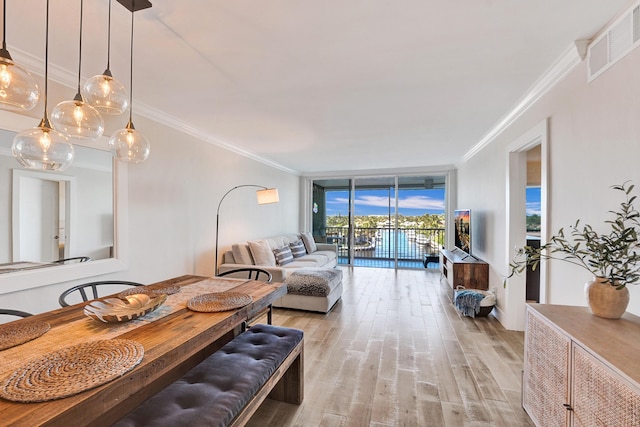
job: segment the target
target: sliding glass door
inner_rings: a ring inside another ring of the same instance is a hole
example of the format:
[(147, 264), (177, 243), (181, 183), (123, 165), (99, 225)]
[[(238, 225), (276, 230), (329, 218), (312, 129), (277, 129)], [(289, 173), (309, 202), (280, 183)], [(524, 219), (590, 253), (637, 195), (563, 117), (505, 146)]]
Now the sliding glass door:
[(424, 268), (437, 259), (438, 250), (445, 242), (444, 224), (445, 176), (420, 176), (406, 177), (392, 176), (385, 177), (313, 180), (313, 232), (316, 240), (338, 244), (339, 250), (339, 264), (394, 268)]

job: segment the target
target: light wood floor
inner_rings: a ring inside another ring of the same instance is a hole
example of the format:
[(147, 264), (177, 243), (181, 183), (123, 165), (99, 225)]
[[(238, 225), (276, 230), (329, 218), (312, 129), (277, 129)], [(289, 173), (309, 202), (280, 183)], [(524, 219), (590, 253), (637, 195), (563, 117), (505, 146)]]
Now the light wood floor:
[(328, 315), (281, 309), (274, 310), (274, 324), (302, 329), (304, 333), (305, 399), (299, 406), (267, 399), (252, 418), (250, 426), (527, 426), (533, 425), (521, 406), (521, 373), (523, 361), (523, 333), (506, 331), (493, 316), (474, 319), (460, 316), (451, 304), (445, 283), (440, 283), (440, 273), (436, 270), (398, 270), (356, 267), (343, 269), (344, 296)]

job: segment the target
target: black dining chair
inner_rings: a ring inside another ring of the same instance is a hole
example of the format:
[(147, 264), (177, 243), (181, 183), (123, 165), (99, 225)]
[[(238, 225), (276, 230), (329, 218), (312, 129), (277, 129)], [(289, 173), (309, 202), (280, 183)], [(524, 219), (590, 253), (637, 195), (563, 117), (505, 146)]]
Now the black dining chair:
[[(246, 267), (248, 268), (241, 268), (229, 270), (221, 273), (218, 273), (218, 277), (230, 275), (238, 273), (248, 273), (246, 278), (253, 280), (260, 280), (269, 283), (272, 281), (272, 274), (264, 269), (256, 268), (252, 268)], [(265, 277), (261, 279), (261, 276)]]
[(63, 264), (80, 262), (87, 262), (91, 260), (91, 258), (87, 256), (77, 256), (79, 257), (74, 257), (61, 259), (54, 261), (51, 263), (58, 264)]
[[(259, 280), (268, 283), (272, 283), (272, 274), (264, 269), (247, 267), (248, 268), (241, 268), (229, 270), (221, 273), (218, 273), (218, 277), (226, 276), (241, 273), (247, 273), (247, 278), (251, 280)], [(267, 321), (270, 326), (272, 324), (273, 310), (272, 304), (269, 304), (268, 308), (266, 309), (267, 313)], [(243, 329), (245, 329), (247, 324), (264, 314), (264, 310), (255, 316), (243, 325)], [(262, 278), (260, 277), (265, 276)]]
[(87, 295), (86, 288), (91, 288), (93, 299), (99, 298), (98, 291), (98, 287), (106, 285), (113, 285), (136, 286), (143, 286), (143, 284), (129, 281), (110, 280), (91, 282), (74, 286), (64, 291), (59, 298), (59, 303), (61, 307), (65, 307), (71, 305), (66, 301), (66, 297), (75, 292), (78, 292), (81, 296), (83, 301), (89, 301), (90, 298)]
[(18, 310), (8, 309), (4, 309), (0, 308), (0, 315), (7, 315), (19, 317), (28, 317), (33, 315), (30, 313)]

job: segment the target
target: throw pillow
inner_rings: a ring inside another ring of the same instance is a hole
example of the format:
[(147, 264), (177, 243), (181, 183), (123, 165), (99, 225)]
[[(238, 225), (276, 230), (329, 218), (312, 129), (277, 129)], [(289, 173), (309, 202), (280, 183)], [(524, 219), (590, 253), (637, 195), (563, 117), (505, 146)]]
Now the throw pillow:
[(256, 241), (249, 241), (249, 246), (256, 266), (276, 266), (275, 256), (272, 251), (267, 242), (262, 240)]
[(303, 256), (306, 254), (306, 250), (304, 244), (302, 240), (298, 240), (298, 241), (289, 244), (292, 254), (294, 258), (298, 258)]
[(317, 251), (317, 246), (313, 237), (311, 233), (312, 232), (306, 232), (301, 234), (302, 239), (306, 248), (307, 253), (310, 254), (316, 251)]
[(274, 250), (273, 251), (275, 258), (277, 264), (281, 266), (285, 265), (293, 261), (293, 257), (292, 252), (289, 246), (285, 246)]
[(253, 265), (254, 263), (248, 244), (232, 244), (232, 253), (236, 264), (240, 264)]

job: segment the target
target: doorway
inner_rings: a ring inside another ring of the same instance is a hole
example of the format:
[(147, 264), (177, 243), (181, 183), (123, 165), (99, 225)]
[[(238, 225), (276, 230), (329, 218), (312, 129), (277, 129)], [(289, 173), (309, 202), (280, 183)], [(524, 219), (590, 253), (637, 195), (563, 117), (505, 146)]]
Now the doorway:
[[(525, 211), (526, 225), (525, 229), (526, 235), (526, 245), (529, 246), (539, 248), (541, 239), (541, 154), (542, 150), (539, 144), (527, 150), (526, 151), (526, 184), (525, 193), (526, 213)], [(540, 303), (540, 269), (528, 266), (526, 270), (525, 281), (525, 298), (528, 303)]]
[[(506, 217), (507, 221), (506, 236), (506, 269), (518, 250), (527, 244), (527, 238), (531, 237), (530, 241), (543, 246), (546, 242), (548, 207), (547, 203), (548, 185), (548, 120), (544, 121), (516, 140), (507, 149), (507, 168), (508, 172), (507, 189), (507, 204)], [(518, 330), (524, 330), (525, 314), (525, 303), (527, 299), (527, 275), (515, 275), (508, 279), (508, 283), (504, 291), (504, 300), (498, 313), (500, 320), (507, 329)], [(538, 185), (527, 186), (529, 182), (539, 181), (539, 230), (537, 238), (527, 231), (527, 189)], [(530, 288), (537, 288), (537, 294), (533, 294), (541, 304), (546, 302), (546, 263), (541, 263), (538, 267), (538, 272), (529, 284)], [(539, 175), (538, 179), (531, 180), (527, 174)], [(533, 283), (539, 279), (539, 284)], [(532, 165), (527, 165), (530, 160)]]
[(69, 176), (53, 175), (37, 172), (13, 170), (12, 223), (12, 262), (50, 262), (67, 257), (69, 253), (71, 214), (71, 195), (74, 178)]

